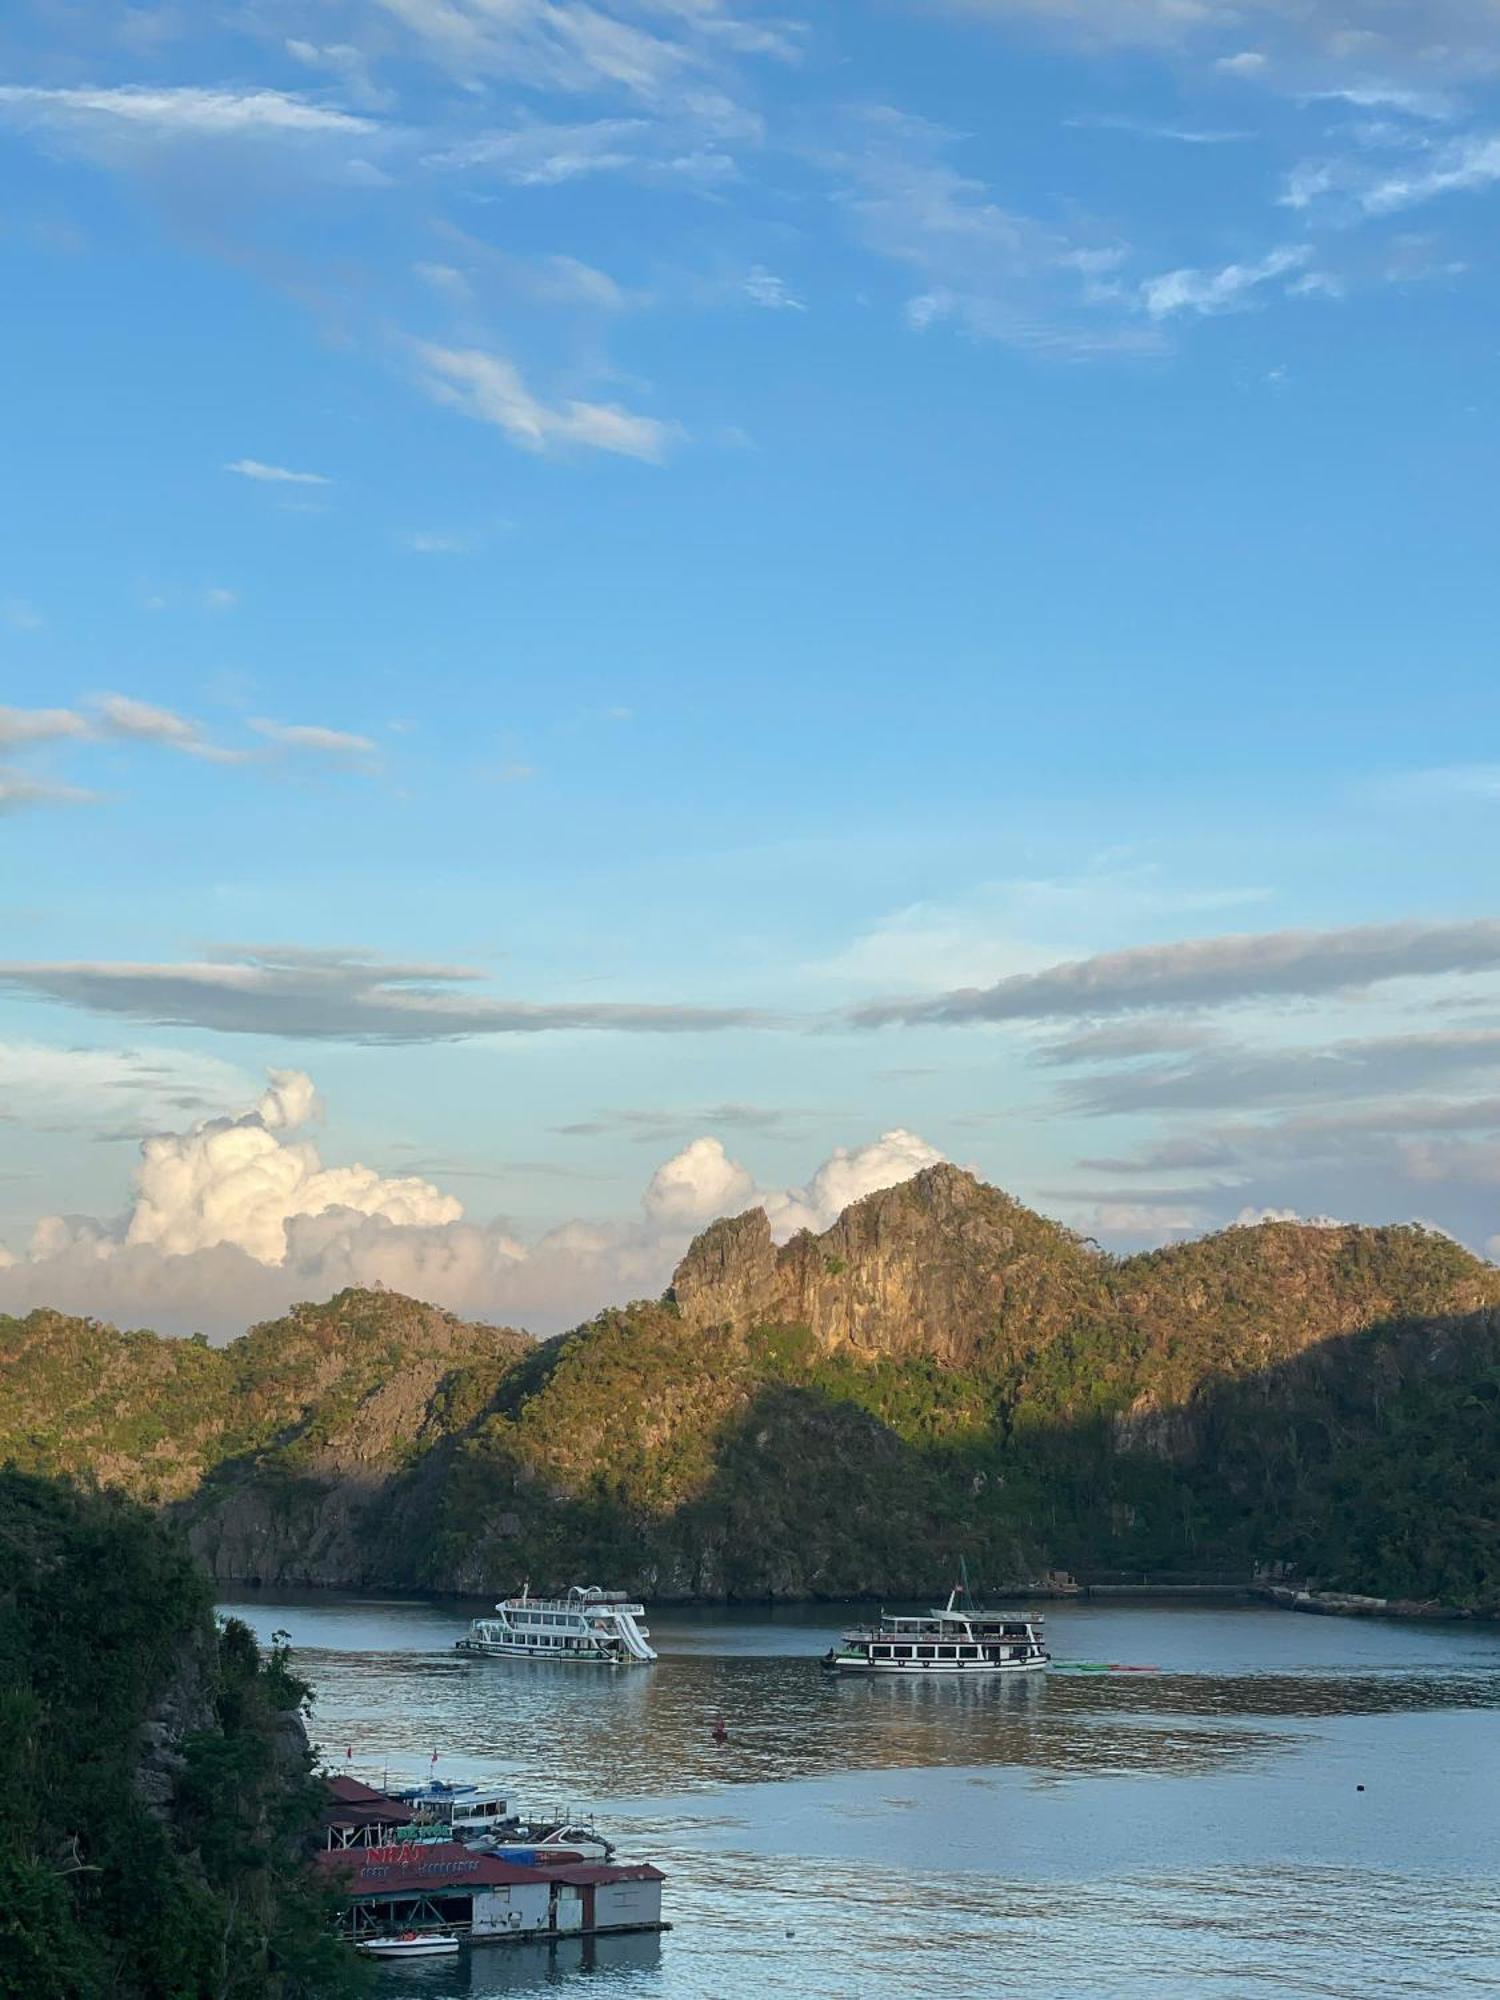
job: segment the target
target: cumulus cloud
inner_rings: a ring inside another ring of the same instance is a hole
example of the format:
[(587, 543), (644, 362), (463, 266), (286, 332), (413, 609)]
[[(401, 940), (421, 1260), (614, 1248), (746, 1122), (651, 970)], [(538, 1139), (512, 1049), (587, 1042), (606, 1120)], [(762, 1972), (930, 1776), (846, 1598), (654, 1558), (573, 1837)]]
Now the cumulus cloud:
[(0, 963), (0, 989), (31, 993), (89, 1011), (227, 1032), (372, 1043), (436, 1042), (486, 1035), (585, 1029), (656, 1033), (709, 1031), (768, 1024), (768, 1018), (748, 1009), (601, 1002), (535, 1003), (452, 991), (483, 978), (473, 969), (425, 962), (387, 961), (367, 953), (282, 947), (228, 947), (214, 960), (158, 965), (122, 962)]
[(625, 410), (621, 406), (571, 399), (549, 406), (529, 390), (515, 365), (505, 358), (479, 349), (453, 349), (424, 341), (416, 344), (422, 384), (429, 394), (475, 420), (490, 424), (523, 449), (543, 453), (557, 447), (576, 446), (658, 463), (679, 433), (674, 425)]
[(1009, 977), (988, 988), (963, 988), (933, 997), (878, 1002), (855, 1010), (851, 1017), (858, 1025), (1024, 1021), (1112, 1015), (1180, 1006), (1222, 1007), (1265, 998), (1299, 998), (1353, 992), (1390, 980), (1483, 972), (1500, 966), (1500, 920), (1478, 919), (1459, 923), (1412, 922), (1321, 931), (1295, 930), (1191, 940), (1110, 953)]
[(728, 1156), (720, 1139), (706, 1136), (697, 1139), (655, 1171), (643, 1197), (647, 1214), (660, 1221), (696, 1224), (749, 1205), (754, 1189), (753, 1177)]
[(837, 1148), (804, 1187), (769, 1193), (761, 1198), (776, 1235), (788, 1236), (803, 1228), (818, 1231), (826, 1229), (849, 1204), (887, 1187), (894, 1186), (942, 1160), (943, 1155), (913, 1132), (897, 1127), (860, 1149)]
[(304, 1125), (314, 1109), (315, 1093), (305, 1072), (271, 1071), (269, 1086), (254, 1109), (240, 1117), (203, 1121), (185, 1133), (155, 1135), (143, 1141), (135, 1203), (123, 1238), (127, 1245), (153, 1247), (177, 1256), (227, 1243), (268, 1265), (286, 1261), (288, 1224), (293, 1218), (320, 1216), (333, 1209), (410, 1226), (452, 1223), (462, 1218), (462, 1204), (418, 1178), (389, 1179), (361, 1165), (325, 1170), (310, 1143), (290, 1141), (280, 1136)]
[(317, 1106), (312, 1082), (305, 1072), (275, 1071), (254, 1107), (144, 1139), (131, 1204), (119, 1221), (53, 1215), (37, 1225), (27, 1257), (0, 1259), (0, 1309), (44, 1304), (181, 1331), (201, 1327), (225, 1335), (302, 1297), (324, 1296), (346, 1285), (385, 1285), (481, 1318), (516, 1320), (547, 1331), (575, 1323), (604, 1304), (662, 1291), (693, 1232), (717, 1215), (763, 1202), (780, 1237), (804, 1226), (825, 1227), (846, 1202), (907, 1177), (940, 1156), (912, 1133), (892, 1132), (862, 1149), (837, 1149), (803, 1188), (761, 1190), (715, 1137), (698, 1138), (653, 1173), (634, 1219), (565, 1222), (527, 1245), (501, 1220), (472, 1222), (457, 1200), (421, 1178), (388, 1176), (361, 1165), (327, 1167), (301, 1133)]

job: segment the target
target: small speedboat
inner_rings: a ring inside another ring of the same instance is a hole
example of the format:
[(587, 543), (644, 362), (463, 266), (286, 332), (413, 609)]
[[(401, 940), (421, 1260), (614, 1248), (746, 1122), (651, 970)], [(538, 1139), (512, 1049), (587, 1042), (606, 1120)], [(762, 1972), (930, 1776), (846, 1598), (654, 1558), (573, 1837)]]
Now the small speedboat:
[(408, 1931), (400, 1934), (365, 1938), (357, 1941), (357, 1948), (372, 1956), (387, 1960), (400, 1960), (457, 1954), (461, 1945), (457, 1936), (449, 1932), (424, 1932)]

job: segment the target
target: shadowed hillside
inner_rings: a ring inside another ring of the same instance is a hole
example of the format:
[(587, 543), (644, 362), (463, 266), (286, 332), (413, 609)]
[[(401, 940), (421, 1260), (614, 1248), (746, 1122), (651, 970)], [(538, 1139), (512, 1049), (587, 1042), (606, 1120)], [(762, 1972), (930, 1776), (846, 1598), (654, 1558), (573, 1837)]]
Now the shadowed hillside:
[(714, 1224), (690, 1248), (665, 1299), (616, 1309), (544, 1346), (384, 1294), (352, 1293), (260, 1328), (222, 1353), (36, 1314), (4, 1333), (0, 1447), (37, 1466), (74, 1465), (184, 1507), (198, 1547), (224, 1576), (474, 1589), (593, 1576), (661, 1597), (875, 1594), (926, 1590), (960, 1552), (996, 1588), (1051, 1567), (1222, 1567), (1281, 1560), (1344, 1587), (1489, 1603), (1495, 1595), (1483, 1465), (1493, 1461), (1496, 1271), (1435, 1231), (1264, 1224), (1120, 1261), (945, 1165), (853, 1205), (829, 1231), (775, 1247), (761, 1211)]
[(20, 2000), (82, 2000), (105, 1995), (132, 2000), (325, 2000), (363, 1985), (359, 1968), (329, 1934), (324, 1894), (308, 1867), (322, 1799), (299, 1715), (306, 1693), (279, 1650), (264, 1662), (244, 1625), (213, 1623), (210, 1582), (173, 1532), (137, 1504), (10, 1472), (0, 1474), (0, 1992)]

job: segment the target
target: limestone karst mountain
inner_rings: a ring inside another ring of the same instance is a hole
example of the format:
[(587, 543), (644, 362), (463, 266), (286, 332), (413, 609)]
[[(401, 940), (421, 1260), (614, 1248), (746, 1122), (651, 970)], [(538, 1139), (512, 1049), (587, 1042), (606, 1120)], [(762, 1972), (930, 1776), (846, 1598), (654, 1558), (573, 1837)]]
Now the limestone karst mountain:
[(1279, 1560), (1335, 1584), (1488, 1605), (1500, 1595), (1500, 1273), (1434, 1231), (1269, 1223), (1118, 1260), (954, 1167), (939, 1166), (853, 1205), (829, 1230), (776, 1246), (761, 1211), (714, 1223), (691, 1245), (664, 1300), (620, 1307), (546, 1344), (385, 1293), (349, 1292), (260, 1327), (222, 1351), (41, 1313), (0, 1324), (0, 1454), (34, 1470), (83, 1472), (184, 1512), (198, 1546), (222, 1576), (490, 1590), (517, 1580), (601, 1575), (662, 1598), (926, 1591), (961, 1553), (997, 1587), (1050, 1565), (1213, 1569)]

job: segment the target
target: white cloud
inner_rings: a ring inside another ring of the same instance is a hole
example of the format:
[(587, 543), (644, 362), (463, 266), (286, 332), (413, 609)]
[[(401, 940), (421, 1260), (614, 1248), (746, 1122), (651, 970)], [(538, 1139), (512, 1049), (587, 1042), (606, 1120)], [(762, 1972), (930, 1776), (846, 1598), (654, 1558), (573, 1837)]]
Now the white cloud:
[(415, 350), (422, 369), (422, 384), (432, 396), (476, 420), (493, 425), (523, 449), (543, 453), (555, 447), (580, 446), (658, 463), (680, 432), (675, 425), (627, 411), (621, 407), (572, 399), (551, 406), (531, 393), (513, 362), (478, 349), (452, 349), (429, 343), (416, 343)]
[(217, 1058), (166, 1048), (53, 1047), (33, 1041), (0, 1043), (0, 1098), (8, 1117), (35, 1130), (85, 1130), (97, 1138), (117, 1138), (127, 1129), (137, 1137), (143, 1128), (182, 1123), (184, 1113), (217, 1115), (244, 1101), (248, 1086), (243, 1071)]
[(218, 746), (205, 737), (199, 724), (174, 712), (121, 695), (109, 694), (97, 699), (97, 731), (107, 737), (155, 744), (202, 760), (220, 763), (244, 762), (251, 753)]
[(804, 302), (795, 296), (783, 279), (762, 265), (755, 265), (743, 281), (742, 290), (751, 303), (768, 310), (802, 312), (806, 310)]
[(405, 1226), (442, 1225), (461, 1219), (461, 1203), (418, 1178), (388, 1179), (361, 1165), (324, 1170), (313, 1146), (280, 1138), (304, 1124), (315, 1108), (312, 1082), (302, 1071), (271, 1071), (269, 1087), (253, 1110), (239, 1117), (204, 1121), (182, 1134), (158, 1134), (143, 1141), (135, 1202), (122, 1240), (177, 1256), (227, 1243), (268, 1265), (286, 1261), (288, 1221), (340, 1209)]
[(1246, 1206), (1236, 1214), (1232, 1227), (1252, 1228), (1267, 1224), (1288, 1223), (1314, 1229), (1337, 1229), (1346, 1226), (1337, 1219), (1324, 1215), (1304, 1215), (1292, 1208), (1260, 1207)]
[(11, 629), (20, 632), (33, 632), (41, 629), (46, 622), (43, 616), (28, 600), (18, 597), (9, 597), (0, 608), (0, 614)]
[(942, 1160), (943, 1155), (913, 1132), (898, 1128), (882, 1134), (878, 1139), (856, 1150), (838, 1147), (804, 1187), (766, 1194), (761, 1198), (776, 1234), (786, 1236), (804, 1228), (819, 1231), (826, 1229), (849, 1204), (869, 1194), (897, 1184)]
[(249, 725), (252, 729), (279, 747), (326, 755), (338, 759), (362, 759), (376, 755), (377, 746), (372, 739), (364, 735), (321, 726), (284, 724), (265, 718), (254, 718)]
[(776, 20), (743, 20), (718, 0), (650, 0), (609, 10), (577, 0), (376, 0), (385, 13), (411, 33), (427, 56), (471, 88), (476, 74), (508, 78), (536, 88), (573, 92), (620, 91), (648, 103), (687, 93), (696, 75), (716, 69), (722, 54), (795, 57), (799, 30)]
[(313, 472), (294, 470), (250, 458), (242, 458), (224, 465), (225, 470), (256, 482), (322, 487), (332, 483), (326, 476)]
[(840, 184), (837, 199), (866, 247), (917, 275), (921, 290), (906, 303), (907, 323), (920, 332), (947, 321), (977, 336), (1044, 351), (1078, 354), (1151, 346), (1156, 336), (1123, 323), (1118, 290), (1100, 282), (1124, 257), (1119, 244), (1091, 241), (999, 202), (984, 181), (958, 171), (952, 158), (963, 136), (889, 106), (873, 106), (845, 125), (837, 144), (816, 156)]
[(35, 778), (12, 767), (0, 766), (0, 815), (40, 806), (93, 803), (99, 795), (85, 789), (60, 782)]
[[(37, 1225), (27, 1257), (0, 1261), (0, 1310), (42, 1303), (178, 1332), (201, 1327), (226, 1335), (299, 1299), (376, 1282), (481, 1318), (513, 1320), (551, 1331), (577, 1322), (605, 1304), (661, 1292), (693, 1233), (712, 1217), (763, 1201), (779, 1236), (830, 1223), (845, 1203), (906, 1178), (941, 1157), (915, 1135), (897, 1130), (862, 1148), (836, 1150), (802, 1189), (761, 1191), (714, 1137), (696, 1139), (652, 1175), (636, 1218), (602, 1222), (567, 1221), (526, 1245), (501, 1221), (470, 1222), (458, 1202), (422, 1178), (388, 1178), (365, 1166), (325, 1167), (313, 1147), (295, 1136), (316, 1108), (312, 1082), (302, 1071), (279, 1071), (253, 1109), (144, 1140), (132, 1206), (120, 1220), (52, 1216)], [(102, 1056), (104, 1082), (130, 1059)]]
[(1187, 268), (1175, 270), (1146, 281), (1141, 288), (1141, 303), (1151, 319), (1162, 319), (1187, 310), (1205, 316), (1241, 309), (1250, 303), (1256, 289), (1305, 267), (1314, 253), (1309, 245), (1292, 245), (1276, 249), (1258, 262), (1249, 264), (1232, 263), (1216, 271)]
[(24, 121), (133, 127), (158, 135), (202, 138), (270, 135), (278, 138), (365, 133), (376, 129), (369, 119), (295, 95), (267, 89), (240, 92), (192, 87), (49, 88), (11, 85), (0, 86), (0, 109)]
[(749, 1207), (755, 1184), (747, 1170), (729, 1157), (721, 1141), (707, 1136), (698, 1138), (655, 1171), (642, 1200), (649, 1216), (661, 1222), (697, 1225), (712, 1218)]
[(1500, 181), (1500, 135), (1472, 135), (1436, 150), (1421, 167), (1409, 172), (1388, 175), (1363, 191), (1362, 206), (1372, 215), (1391, 214), (1448, 194), (1479, 191)]
[(71, 709), (22, 709), (0, 705), (0, 748), (13, 748), (64, 738), (78, 738), (88, 735), (89, 724), (82, 715)]

